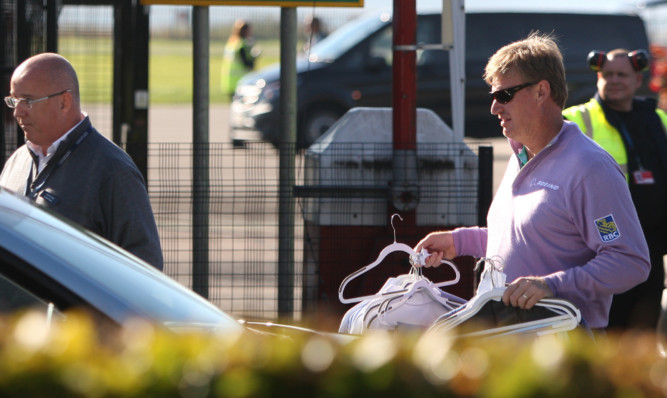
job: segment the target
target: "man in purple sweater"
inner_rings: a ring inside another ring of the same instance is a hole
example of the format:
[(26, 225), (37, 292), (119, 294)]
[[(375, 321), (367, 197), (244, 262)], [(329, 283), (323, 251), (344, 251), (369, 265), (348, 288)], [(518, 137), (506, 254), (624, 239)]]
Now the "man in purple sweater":
[(512, 43), (498, 50), (488, 61), (484, 77), (492, 90), (491, 113), (497, 115), (513, 153), (487, 216), (487, 228), (471, 227), (431, 233), (415, 247), (416, 252), (426, 249), (431, 254), (426, 261), (426, 266), (436, 266), (444, 258), (450, 259), (461, 254), (490, 258), (497, 256), (501, 258), (509, 284), (502, 299), (505, 304), (529, 310), (540, 300), (547, 297), (565, 298), (578, 306), (587, 325), (592, 329), (606, 328), (613, 294), (624, 292), (646, 279), (650, 269), (649, 254), (624, 175), (612, 157), (580, 131), (576, 124), (562, 120), (562, 111), (568, 94), (562, 56), (555, 41), (550, 36), (533, 33), (526, 39)]

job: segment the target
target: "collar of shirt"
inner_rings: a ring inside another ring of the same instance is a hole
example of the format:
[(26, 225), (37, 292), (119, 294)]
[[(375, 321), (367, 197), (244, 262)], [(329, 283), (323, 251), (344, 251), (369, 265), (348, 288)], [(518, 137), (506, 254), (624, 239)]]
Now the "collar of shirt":
[(54, 142), (47, 148), (46, 155), (43, 154), (42, 147), (34, 144), (28, 140), (26, 143), (27, 147), (39, 158), (37, 174), (39, 174), (46, 166), (57, 150), (59, 146), (81, 122), (79, 122), (57, 140)]
[(525, 146), (523, 146), (517, 155), (519, 162), (521, 168), (529, 161), (528, 156), (527, 150)]
[[(528, 156), (527, 149), (524, 144), (519, 147), (518, 153), (517, 151), (516, 154), (517, 158), (518, 156), (520, 168), (523, 168), (528, 162), (530, 160)], [(559, 134), (554, 137), (542, 150), (546, 149), (553, 145), (553, 144), (556, 140), (560, 134), (560, 131)], [(562, 133), (562, 128), (561, 131)]]

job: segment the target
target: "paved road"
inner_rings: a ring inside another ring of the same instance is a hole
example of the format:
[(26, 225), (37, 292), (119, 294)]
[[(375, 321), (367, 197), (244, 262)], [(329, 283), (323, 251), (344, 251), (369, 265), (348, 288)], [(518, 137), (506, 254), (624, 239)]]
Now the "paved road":
[[(171, 142), (175, 143), (186, 142), (192, 142), (193, 120), (192, 106), (188, 105), (154, 105), (149, 108), (149, 142)], [(229, 122), (228, 124), (229, 105), (211, 105), (209, 113), (210, 122), (209, 127), (209, 137), (211, 142), (229, 142)]]
[[(191, 105), (153, 105), (149, 111), (149, 142), (169, 143), (192, 142), (193, 118)], [(494, 147), (494, 193), (504, 172), (510, 153), (505, 137), (487, 139), (466, 139), (471, 145), (490, 144)], [(212, 106), (209, 115), (210, 120), (209, 135), (211, 142), (229, 142), (229, 125), (228, 120), (229, 109), (228, 105), (221, 105), (217, 104)]]

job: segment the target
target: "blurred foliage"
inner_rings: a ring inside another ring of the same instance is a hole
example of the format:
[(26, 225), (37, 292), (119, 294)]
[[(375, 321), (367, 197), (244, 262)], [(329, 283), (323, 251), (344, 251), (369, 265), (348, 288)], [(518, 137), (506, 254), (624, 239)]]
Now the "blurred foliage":
[(69, 313), (65, 322), (47, 325), (43, 316), (34, 313), (1, 321), (0, 326), (0, 396), (5, 397), (288, 397), (515, 397), (661, 397), (667, 393), (667, 361), (656, 353), (655, 335), (636, 333), (605, 337), (595, 341), (585, 333), (485, 340), (464, 340), (448, 335), (422, 337), (389, 333), (373, 333), (347, 343), (320, 334), (280, 336), (253, 332), (221, 336), (193, 333), (175, 335), (155, 328), (141, 321), (127, 323), (122, 331), (101, 333), (87, 316)]

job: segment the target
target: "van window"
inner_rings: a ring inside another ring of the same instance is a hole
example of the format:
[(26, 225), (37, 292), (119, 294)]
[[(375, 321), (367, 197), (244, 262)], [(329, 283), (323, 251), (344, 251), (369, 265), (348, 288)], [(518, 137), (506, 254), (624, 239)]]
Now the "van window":
[[(387, 65), (391, 66), (393, 62), (393, 34), (392, 25), (386, 27), (371, 41), (369, 53), (370, 56), (384, 59)], [(418, 19), (416, 38), (417, 45), (427, 45), (440, 44), (440, 18), (429, 18), (423, 16)], [(416, 51), (417, 65), (434, 64), (447, 60), (444, 50), (427, 50), (419, 49)]]
[(595, 49), (606, 51), (619, 47), (633, 49), (647, 42), (642, 22), (637, 16), (538, 13), (532, 14), (508, 13), (471, 13), (466, 15), (466, 62), (485, 65), (489, 57), (501, 47), (511, 42), (525, 38), (533, 31), (553, 34), (557, 39), (562, 50), (566, 67), (571, 65), (586, 69), (586, 54)]
[(372, 18), (361, 18), (343, 26), (332, 33), (323, 40), (319, 42), (311, 49), (310, 58), (311, 61), (330, 62), (335, 60), (350, 49), (366, 38), (387, 22), (380, 18), (374, 17)]
[(379, 58), (384, 60), (386, 65), (391, 66), (393, 62), (392, 35), (393, 36), (391, 25), (389, 25), (382, 30), (379, 34), (374, 37), (370, 43), (369, 54), (371, 58)]

